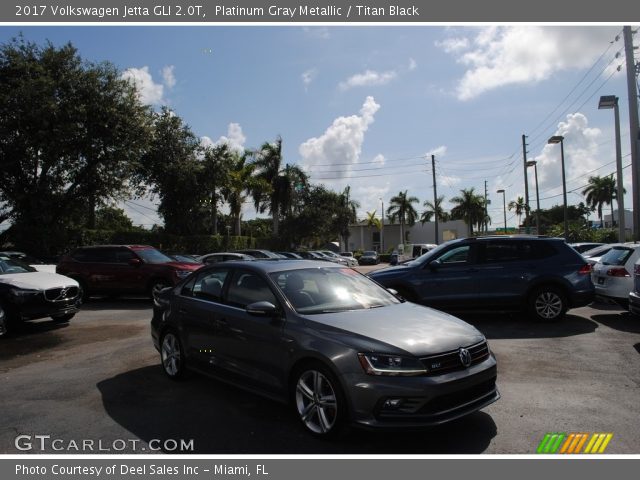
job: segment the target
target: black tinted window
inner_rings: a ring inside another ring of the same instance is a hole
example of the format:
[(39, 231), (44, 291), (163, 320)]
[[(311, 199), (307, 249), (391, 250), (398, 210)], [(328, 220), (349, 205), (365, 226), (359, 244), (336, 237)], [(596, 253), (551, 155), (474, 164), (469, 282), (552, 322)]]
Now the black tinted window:
[(518, 242), (489, 242), (484, 245), (484, 263), (500, 263), (520, 260), (522, 257), (522, 249)]
[(129, 250), (125, 249), (123, 249), (115, 252), (115, 262), (118, 263), (129, 263), (129, 261), (135, 258), (137, 258), (133, 252)]
[(261, 301), (267, 301), (275, 305), (278, 305), (277, 299), (265, 280), (252, 272), (242, 271), (236, 271), (230, 284), (227, 296), (227, 300), (229, 304), (237, 307), (244, 308), (249, 304)]
[(552, 243), (548, 241), (528, 241), (523, 243), (523, 254), (525, 259), (542, 259), (551, 257), (559, 253)]
[(443, 265), (455, 265), (464, 264), (470, 262), (470, 245), (462, 245), (448, 250), (438, 257), (437, 260)]
[(218, 302), (222, 302), (222, 292), (225, 281), (229, 271), (226, 269), (219, 269), (199, 273), (192, 288), (192, 295), (197, 298)]
[(108, 248), (100, 248), (98, 249), (92, 249), (78, 250), (72, 254), (72, 258), (77, 261), (81, 262), (98, 263), (116, 263), (115, 250)]

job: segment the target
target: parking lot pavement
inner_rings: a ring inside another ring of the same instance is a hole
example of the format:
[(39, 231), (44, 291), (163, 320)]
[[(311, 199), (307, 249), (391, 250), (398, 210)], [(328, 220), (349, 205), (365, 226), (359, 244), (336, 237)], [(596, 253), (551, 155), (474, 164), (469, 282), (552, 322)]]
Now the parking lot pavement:
[[(0, 453), (20, 453), (14, 442), (18, 435), (48, 435), (61, 441), (54, 446), (67, 448), (72, 441), (94, 440), (93, 452), (110, 453), (115, 451), (149, 453), (149, 444), (162, 446), (153, 440), (193, 440), (194, 453), (243, 453), (344, 453), (348, 454), (533, 453), (546, 432), (614, 432), (606, 453), (640, 453), (640, 431), (637, 427), (640, 410), (640, 320), (612, 307), (583, 308), (572, 311), (563, 322), (552, 324), (533, 323), (516, 315), (476, 315), (463, 317), (486, 334), (499, 364), (498, 384), (503, 398), (484, 410), (454, 422), (419, 432), (371, 432), (352, 429), (330, 442), (318, 440), (305, 433), (287, 407), (199, 375), (191, 375), (185, 382), (173, 383), (163, 375), (149, 335), (150, 306), (148, 300), (123, 299), (118, 301), (92, 300), (67, 326), (45, 321), (30, 323), (23, 330), (0, 342)], [(39, 442), (32, 441), (34, 448), (23, 453), (40, 453)], [(163, 451), (173, 451), (173, 443), (168, 444)], [(59, 453), (77, 453), (73, 448)], [(49, 442), (47, 452), (54, 453)]]

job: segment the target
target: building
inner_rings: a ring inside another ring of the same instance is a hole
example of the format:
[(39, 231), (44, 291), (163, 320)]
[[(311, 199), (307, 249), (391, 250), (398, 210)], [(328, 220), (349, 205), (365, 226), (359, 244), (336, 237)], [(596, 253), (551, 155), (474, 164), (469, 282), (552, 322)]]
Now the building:
[(438, 239), (435, 238), (435, 222), (427, 222), (423, 224), (417, 222), (413, 227), (405, 225), (405, 242), (400, 241), (400, 223), (391, 223), (386, 219), (381, 233), (375, 226), (368, 226), (365, 221), (349, 226), (350, 235), (346, 249), (350, 251), (359, 250), (373, 250), (386, 252), (392, 250), (402, 243), (435, 243), (439, 244), (449, 240), (468, 236), (468, 229), (466, 223), (461, 220), (438, 222)]

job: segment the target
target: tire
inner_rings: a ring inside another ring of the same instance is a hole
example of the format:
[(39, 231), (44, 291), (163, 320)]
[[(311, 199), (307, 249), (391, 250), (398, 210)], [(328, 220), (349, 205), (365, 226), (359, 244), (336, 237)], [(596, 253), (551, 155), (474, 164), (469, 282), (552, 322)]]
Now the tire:
[(163, 334), (160, 344), (161, 365), (165, 374), (172, 380), (179, 380), (184, 377), (186, 366), (186, 361), (183, 347), (177, 334), (174, 331), (170, 330)]
[(165, 279), (155, 279), (150, 282), (148, 292), (149, 290), (149, 298), (154, 299), (157, 294), (163, 289), (173, 285)]
[(322, 438), (331, 438), (341, 431), (344, 425), (347, 414), (345, 397), (338, 381), (331, 371), (320, 363), (314, 362), (296, 369), (291, 386), (292, 390), (292, 401), (297, 417), (305, 429), (314, 436)]
[(0, 304), (0, 338), (6, 335), (8, 331), (8, 315), (2, 304)]
[(72, 319), (75, 315), (75, 313), (68, 313), (70, 314), (66, 314), (57, 316), (53, 316), (51, 317), (54, 322), (59, 323), (65, 323)]
[(567, 310), (567, 302), (565, 294), (560, 288), (552, 286), (543, 286), (536, 289), (529, 295), (528, 302), (528, 311), (531, 318), (538, 321), (545, 322), (557, 321), (563, 318)]

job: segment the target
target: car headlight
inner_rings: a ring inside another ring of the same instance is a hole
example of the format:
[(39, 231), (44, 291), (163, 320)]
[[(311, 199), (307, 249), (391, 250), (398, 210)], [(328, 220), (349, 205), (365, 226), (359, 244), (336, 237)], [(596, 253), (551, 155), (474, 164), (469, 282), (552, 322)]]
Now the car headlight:
[(371, 353), (359, 353), (358, 358), (361, 365), (365, 372), (370, 375), (389, 376), (414, 376), (426, 374), (429, 370), (416, 358), (394, 355)]
[(30, 297), (36, 296), (42, 292), (38, 290), (18, 289), (14, 288), (10, 290), (10, 294), (13, 299), (16, 303), (21, 303), (25, 301)]
[(176, 272), (176, 276), (181, 279), (185, 278), (192, 272), (188, 270), (177, 270)]

